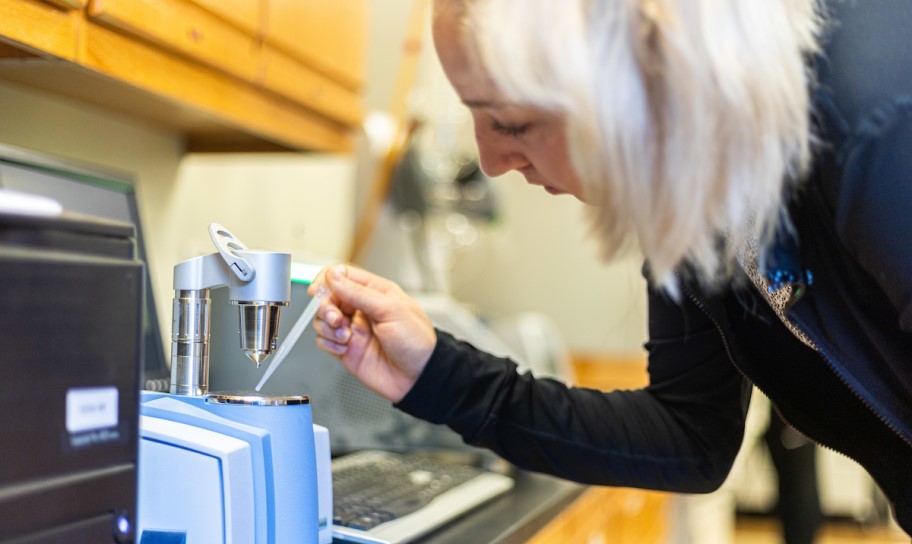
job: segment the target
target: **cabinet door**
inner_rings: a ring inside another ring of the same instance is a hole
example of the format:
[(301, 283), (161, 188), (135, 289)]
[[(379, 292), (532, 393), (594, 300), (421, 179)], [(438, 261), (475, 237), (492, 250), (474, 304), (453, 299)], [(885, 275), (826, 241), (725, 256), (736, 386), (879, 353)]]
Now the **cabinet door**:
[(263, 18), (265, 14), (266, 0), (189, 0), (220, 18), (228, 22), (252, 36), (259, 36), (262, 30)]
[(45, 2), (60, 8), (63, 9), (79, 9), (84, 8), (88, 0), (44, 0)]
[[(79, 22), (79, 12), (64, 10), (51, 4), (34, 0), (10, 0), (2, 3), (2, 15), (0, 15), (0, 34), (4, 39), (0, 44), (0, 58), (31, 56), (32, 52), (41, 56), (50, 56), (70, 60), (74, 59), (76, 55), (77, 30)], [(4, 42), (14, 44), (10, 48)]]
[(367, 4), (364, 0), (266, 0), (265, 33), (266, 41), (319, 72), (325, 74), (349, 89), (357, 91), (363, 85)]
[[(231, 24), (217, 14), (186, 0), (92, 0), (88, 10), (92, 19), (115, 29), (125, 34), (223, 71), (246, 81), (253, 82), (256, 76), (258, 59), (258, 46), (256, 37)], [(245, 2), (254, 7), (256, 2)], [(230, 2), (227, 6), (243, 2)]]

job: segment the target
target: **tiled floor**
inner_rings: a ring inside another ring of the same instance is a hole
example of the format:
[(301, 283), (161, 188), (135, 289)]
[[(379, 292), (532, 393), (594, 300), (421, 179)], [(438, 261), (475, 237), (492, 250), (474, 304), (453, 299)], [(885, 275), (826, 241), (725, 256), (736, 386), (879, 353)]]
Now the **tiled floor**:
[[(898, 543), (909, 544), (912, 540), (897, 529), (868, 529), (848, 524), (827, 524), (821, 532), (816, 544), (894, 544)], [(782, 542), (776, 522), (757, 518), (738, 519), (735, 544), (781, 544)]]

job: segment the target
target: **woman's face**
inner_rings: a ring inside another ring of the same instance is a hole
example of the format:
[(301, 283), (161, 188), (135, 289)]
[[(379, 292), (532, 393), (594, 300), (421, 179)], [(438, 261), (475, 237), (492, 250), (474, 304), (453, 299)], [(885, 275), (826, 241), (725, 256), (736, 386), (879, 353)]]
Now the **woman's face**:
[(520, 172), (530, 184), (541, 186), (552, 195), (569, 194), (583, 201), (582, 185), (574, 171), (567, 150), (564, 122), (561, 116), (538, 108), (507, 103), (483, 68), (472, 62), (457, 28), (450, 18), (435, 18), (434, 31), (435, 46), (444, 71), (461, 100), (471, 110), (482, 170), (493, 178), (512, 170)]

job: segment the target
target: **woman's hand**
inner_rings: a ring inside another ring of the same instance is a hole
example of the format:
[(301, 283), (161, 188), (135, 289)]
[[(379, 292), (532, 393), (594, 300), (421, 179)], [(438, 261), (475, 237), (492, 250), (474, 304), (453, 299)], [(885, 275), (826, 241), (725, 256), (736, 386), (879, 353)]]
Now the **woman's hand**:
[(312, 296), (325, 285), (329, 294), (318, 309), (314, 323), (318, 347), (339, 359), (347, 370), (374, 392), (395, 403), (401, 400), (414, 384), (430, 357), (436, 344), (436, 333), (430, 320), (421, 307), (394, 282), (354, 267), (342, 265), (334, 265), (323, 270), (308, 290)]

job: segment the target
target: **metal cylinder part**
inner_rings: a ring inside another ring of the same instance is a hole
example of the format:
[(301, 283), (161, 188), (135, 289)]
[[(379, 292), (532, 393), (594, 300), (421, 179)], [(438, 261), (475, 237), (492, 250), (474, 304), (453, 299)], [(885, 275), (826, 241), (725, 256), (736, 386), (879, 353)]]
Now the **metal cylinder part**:
[(219, 404), (245, 406), (283, 406), (309, 404), (310, 400), (308, 396), (302, 395), (270, 395), (248, 394), (211, 393), (206, 396), (205, 402), (208, 404)]
[(239, 308), (239, 327), (240, 347), (244, 352), (258, 367), (276, 348), (281, 306), (287, 305), (283, 303), (260, 301), (242, 301), (236, 303)]
[(171, 382), (170, 394), (194, 396), (201, 396), (208, 393), (210, 320), (210, 307), (209, 288), (198, 290), (176, 290), (172, 308)]

